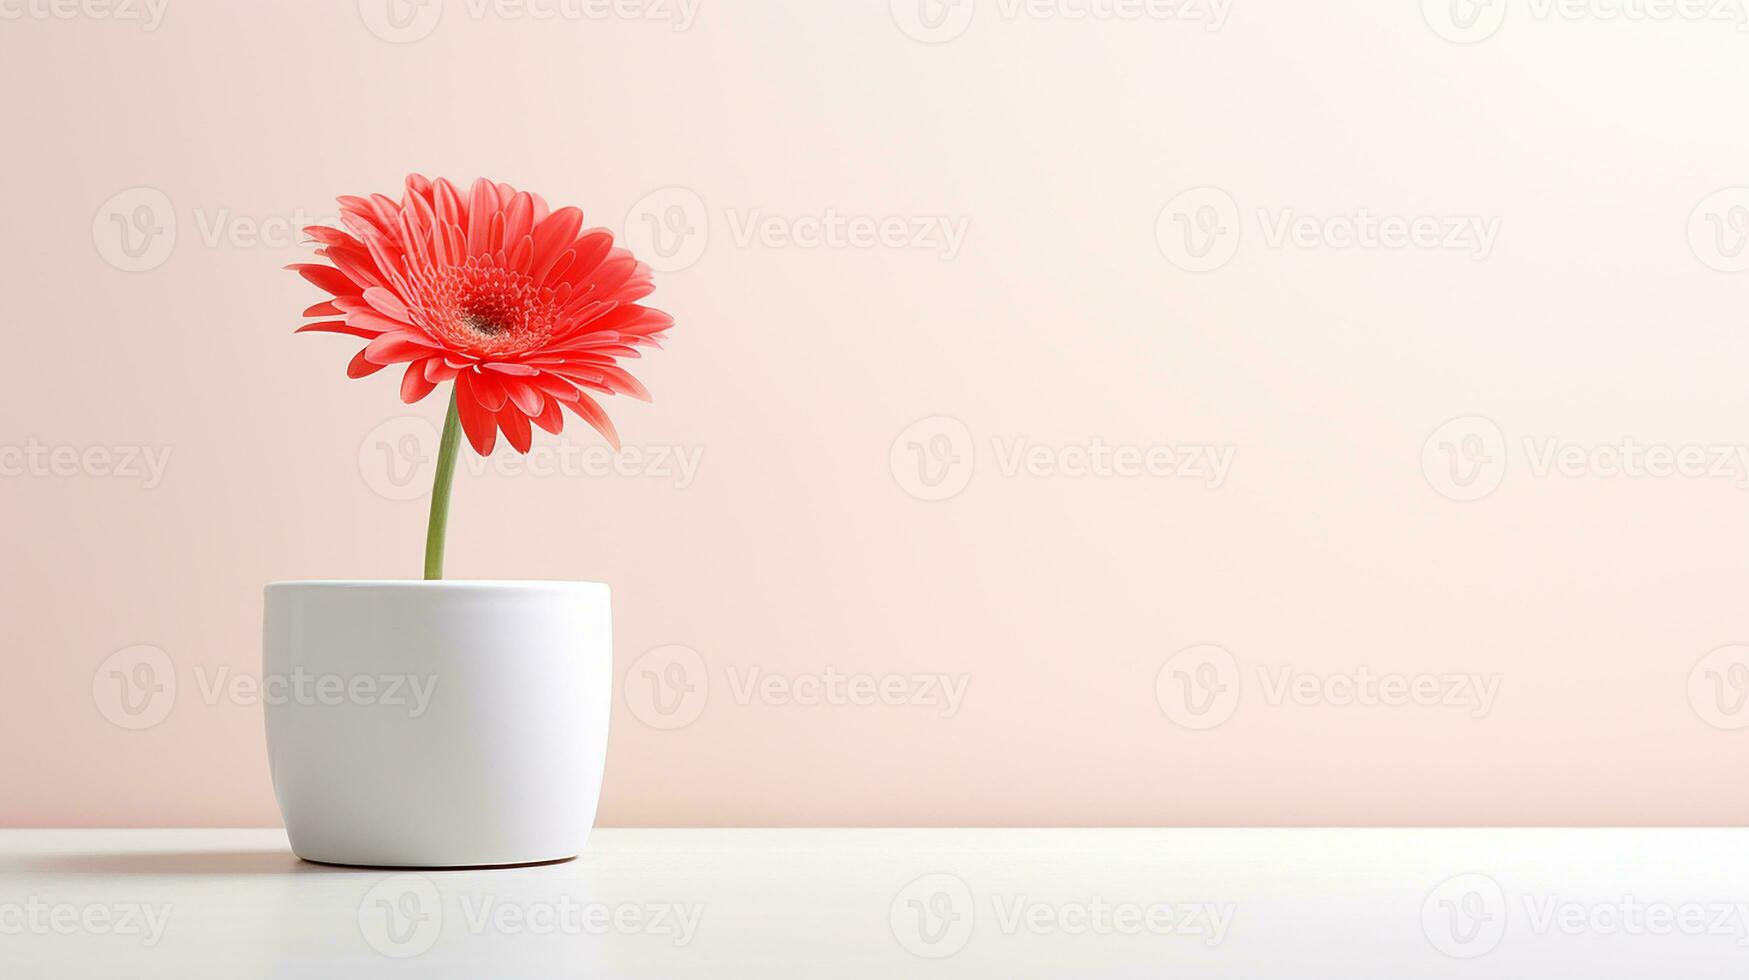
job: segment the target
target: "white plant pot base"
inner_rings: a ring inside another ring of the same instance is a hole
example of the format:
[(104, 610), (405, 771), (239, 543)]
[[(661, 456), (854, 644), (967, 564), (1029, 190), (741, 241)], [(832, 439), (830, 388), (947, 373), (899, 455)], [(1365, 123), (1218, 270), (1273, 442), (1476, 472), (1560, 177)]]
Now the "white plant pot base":
[(472, 868), (554, 863), (579, 854), (594, 822), (603, 772), (611, 698), (610, 590), (597, 583), (439, 581), (274, 583), (266, 589), (263, 676), (268, 749), (274, 787), (294, 853), (314, 863), (385, 868)]

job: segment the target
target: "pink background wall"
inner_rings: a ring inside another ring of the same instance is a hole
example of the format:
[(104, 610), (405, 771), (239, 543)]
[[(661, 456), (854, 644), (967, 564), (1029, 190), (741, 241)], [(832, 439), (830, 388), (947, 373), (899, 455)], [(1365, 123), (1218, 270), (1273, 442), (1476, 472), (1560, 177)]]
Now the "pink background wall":
[[(590, 471), (597, 442), (575, 425), (526, 473), (513, 460), (458, 478), (449, 561), (452, 576), (602, 579), (615, 588), (618, 690), (602, 821), (613, 824), (1740, 824), (1749, 812), (1749, 528), (1749, 248), (1746, 37), (1731, 22), (1622, 20), (1487, 4), (1467, 31), (1437, 2), (1338, 10), (1319, 3), (1221, 2), (1219, 25), (1163, 16), (1069, 18), (1054, 4), (727, 3), (630, 0), (602, 19), (596, 6), (171, 1), (159, 8), (0, 6), (7, 377), (0, 388), (1, 667), (0, 825), (276, 824), (257, 704), (222, 683), (258, 671), (261, 584), (275, 579), (416, 577), (427, 501), (418, 495), (441, 403), (400, 406), (393, 372), (352, 383), (341, 372), (354, 344), (289, 332), (315, 291), (279, 267), (308, 256), (289, 227), (333, 215), (335, 194), (395, 190), (404, 171), (508, 180), (582, 207), (663, 269), (653, 302), (678, 318), (671, 345), (638, 365), (657, 402), (609, 404), (635, 457), (621, 476)], [(1085, 473), (1080, 451), (1096, 440), (1134, 462), (1159, 445), (1230, 461), (1223, 475)], [(770, 675), (806, 695), (836, 673), (925, 704), (792, 703), (748, 683)], [(107, 676), (138, 662), (163, 689), (131, 715)], [(1380, 221), (1435, 234), (1389, 248), (1351, 242), (1349, 225)], [(161, 478), (116, 467), (92, 446), (169, 453)], [(1351, 703), (1350, 687), (1383, 676), (1380, 696), (1438, 691), (1427, 703)], [(689, 680), (692, 695), (652, 687), (651, 676)]]

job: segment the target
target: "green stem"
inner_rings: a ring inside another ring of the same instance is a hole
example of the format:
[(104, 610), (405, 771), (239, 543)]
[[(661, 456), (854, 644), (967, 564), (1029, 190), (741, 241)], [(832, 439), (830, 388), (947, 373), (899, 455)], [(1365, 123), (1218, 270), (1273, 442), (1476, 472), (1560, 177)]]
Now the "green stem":
[(461, 435), (456, 393), (453, 389), (441, 437), (437, 466), (431, 497), (431, 506), (427, 535), (424, 569), (424, 578), (428, 580), (442, 579), (448, 515), (456, 459)]

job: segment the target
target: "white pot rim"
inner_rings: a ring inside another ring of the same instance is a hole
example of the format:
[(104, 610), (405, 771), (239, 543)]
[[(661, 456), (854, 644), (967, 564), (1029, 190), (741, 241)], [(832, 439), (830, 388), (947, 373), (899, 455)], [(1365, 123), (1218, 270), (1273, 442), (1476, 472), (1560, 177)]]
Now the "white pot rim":
[(610, 587), (605, 583), (587, 581), (503, 579), (499, 580), (439, 579), (337, 580), (287, 580), (268, 583), (264, 588), (271, 590), (369, 589), (374, 590), (461, 590), (478, 591), (511, 590), (597, 591), (608, 592)]

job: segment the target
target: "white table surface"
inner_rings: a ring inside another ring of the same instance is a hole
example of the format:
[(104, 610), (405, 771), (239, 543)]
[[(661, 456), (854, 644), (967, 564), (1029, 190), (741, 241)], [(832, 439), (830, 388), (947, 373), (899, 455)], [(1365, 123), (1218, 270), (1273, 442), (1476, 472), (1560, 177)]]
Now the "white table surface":
[(0, 830), (0, 977), (497, 977), (1330, 977), (1351, 978), (1522, 977), (1749, 977), (1749, 830), (598, 830), (577, 861), (531, 869), (407, 873), (327, 868), (292, 857), (282, 830)]

